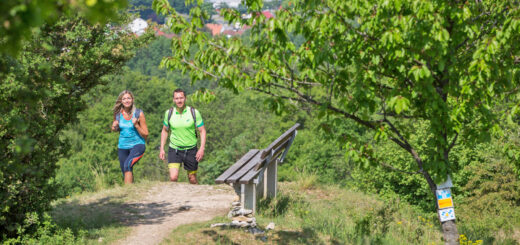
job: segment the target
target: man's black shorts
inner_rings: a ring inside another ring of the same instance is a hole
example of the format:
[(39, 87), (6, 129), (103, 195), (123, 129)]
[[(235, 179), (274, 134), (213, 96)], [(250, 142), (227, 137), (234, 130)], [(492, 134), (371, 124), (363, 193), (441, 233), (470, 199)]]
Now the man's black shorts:
[(177, 150), (170, 147), (169, 146), (168, 155), (168, 163), (180, 163), (184, 165), (184, 169), (188, 171), (196, 171), (198, 168), (198, 162), (196, 159), (196, 154), (198, 150), (197, 147), (185, 150)]

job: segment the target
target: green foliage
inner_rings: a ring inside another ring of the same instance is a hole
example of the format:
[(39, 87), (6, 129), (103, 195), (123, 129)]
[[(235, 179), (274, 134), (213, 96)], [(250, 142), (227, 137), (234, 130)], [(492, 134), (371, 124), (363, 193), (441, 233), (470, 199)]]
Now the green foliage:
[(0, 54), (8, 53), (15, 54), (22, 48), (23, 41), (30, 40), (32, 35), (37, 35), (39, 28), (45, 25), (51, 25), (60, 22), (60, 18), (66, 16), (70, 17), (81, 16), (95, 24), (98, 23), (104, 24), (118, 16), (117, 10), (126, 7), (126, 0), (99, 1), (97, 0), (82, 0), (78, 1), (36, 0), (27, 1), (21, 0), (12, 0), (8, 1), (2, 1), (0, 4), (1, 13), (0, 11), (0, 45)]
[(202, 87), (209, 87), (210, 83), (207, 81), (202, 81), (193, 85), (188, 76), (181, 75), (179, 71), (172, 71), (159, 68), (161, 58), (167, 53), (171, 53), (170, 40), (164, 37), (158, 37), (148, 45), (137, 51), (136, 55), (126, 64), (132, 71), (135, 71), (148, 76), (154, 76), (166, 79), (184, 89), (189, 94), (191, 94)]
[[(165, 16), (161, 14), (156, 14), (152, 8), (153, 0), (128, 0), (132, 11), (136, 11), (139, 12), (140, 17), (146, 20), (150, 19), (155, 22), (160, 24), (164, 24), (165, 20)], [(188, 1), (184, 0), (167, 0), (170, 6), (171, 6), (178, 12), (184, 14), (188, 14), (190, 10), (194, 5)], [(204, 1), (201, 6), (204, 11), (211, 15), (216, 13), (213, 7), (213, 3), (211, 2)]]
[(487, 163), (478, 163), (466, 166), (464, 172), (471, 173), (465, 185), (461, 188), (461, 192), (465, 193), (464, 198), (456, 198), (457, 203), (458, 217), (462, 224), (460, 229), (462, 234), (466, 234), (470, 240), (475, 240), (479, 239), (483, 240), (485, 244), (497, 243), (506, 244), (514, 240), (514, 235), (520, 225), (520, 181), (511, 165), (501, 159), (497, 159)]
[[(348, 135), (353, 135), (359, 133), (355, 125), (344, 125), (334, 129), (338, 130), (330, 134), (323, 129), (324, 125), (313, 115), (307, 115), (305, 122), (302, 128), (298, 130), (298, 134), (290, 149), (286, 162), (279, 167), (279, 172), (280, 180), (284, 181), (297, 181), (299, 176), (304, 175), (317, 175), (319, 183), (333, 183), (340, 184), (344, 186), (353, 180), (350, 175), (352, 170), (352, 166), (347, 165), (344, 156), (344, 149), (338, 139)], [(337, 138), (331, 139), (331, 135)]]
[[(85, 102), (81, 96), (103, 82), (102, 77), (115, 72), (133, 55), (134, 50), (142, 44), (149, 35), (138, 38), (101, 25), (90, 26), (83, 18), (61, 19), (54, 25), (43, 25), (41, 32), (25, 45), (23, 50), (17, 58), (6, 55), (0, 56), (0, 112), (3, 116), (0, 120), (0, 154), (5, 161), (0, 166), (0, 233), (3, 238), (14, 237), (28, 213), (40, 214), (49, 207), (49, 203), (56, 195), (54, 176), (57, 160), (68, 150), (68, 146), (58, 136), (67, 124), (75, 120), (79, 112), (85, 108)], [(35, 231), (32, 226), (25, 231)]]
[[(67, 244), (76, 244), (76, 238), (70, 229), (64, 229), (57, 227), (57, 226), (49, 215), (46, 212), (42, 217), (38, 214), (33, 212), (34, 213), (28, 213), (23, 225), (18, 229), (18, 237), (5, 240), (3, 244), (50, 244), (54, 245)], [(30, 227), (38, 227), (35, 233), (27, 233), (26, 229)]]
[[(251, 26), (250, 36), (246, 39), (220, 37), (212, 38), (201, 32), (203, 16), (196, 5), (190, 12), (191, 23), (184, 19), (163, 0), (154, 0), (154, 9), (176, 21), (170, 28), (178, 37), (172, 39), (172, 56), (163, 59), (161, 66), (189, 72), (192, 79), (214, 79), (220, 86), (236, 92), (250, 89), (273, 96), (269, 107), (276, 113), (295, 109), (285, 104), (295, 104), (303, 108), (313, 107), (324, 123), (322, 128), (331, 134), (338, 132), (337, 126), (351, 121), (371, 132), (374, 140), (349, 141), (354, 137), (344, 139), (343, 144), (347, 150), (346, 160), (360, 165), (367, 172), (359, 175), (375, 178), (376, 168), (382, 165), (389, 170), (398, 170), (399, 174), (380, 174), (377, 184), (390, 185), (391, 193), (403, 194), (412, 202), (416, 197), (431, 207), (435, 204), (433, 196), (438, 183), (445, 181), (448, 175), (455, 176), (462, 166), (451, 157), (455, 145), (469, 147), (476, 142), (489, 141), (492, 134), (500, 132), (499, 121), (517, 112), (520, 76), (519, 66), (520, 46), (514, 44), (520, 41), (520, 7), (516, 1), (504, 0), (490, 2), (478, 1), (461, 2), (428, 0), (398, 1), (378, 0), (374, 1), (296, 0), (292, 6), (277, 11), (275, 18), (268, 19), (259, 13), (264, 5), (262, 0), (246, 1), (246, 8), (253, 18), (243, 19), (238, 11), (229, 9), (222, 12), (228, 22)], [(306, 41), (300, 45), (290, 36), (300, 36)], [(337, 122), (328, 123), (329, 117), (338, 117)], [(399, 191), (398, 183), (406, 186)], [(386, 142), (394, 144), (392, 149)], [(384, 184), (387, 179), (394, 182)], [(373, 186), (378, 189), (384, 186)]]

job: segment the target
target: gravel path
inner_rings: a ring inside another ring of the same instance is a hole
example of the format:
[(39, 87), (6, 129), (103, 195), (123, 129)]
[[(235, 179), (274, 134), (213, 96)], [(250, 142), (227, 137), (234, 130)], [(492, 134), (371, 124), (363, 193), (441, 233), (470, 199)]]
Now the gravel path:
[(164, 240), (170, 233), (175, 228), (180, 225), (211, 220), (215, 217), (227, 214), (236, 195), (231, 187), (223, 185), (214, 186), (210, 185), (192, 185), (185, 183), (160, 183), (149, 190), (147, 194), (140, 200), (133, 202), (125, 203), (130, 211), (126, 212), (127, 221), (122, 221), (133, 227), (129, 236), (124, 239), (117, 242), (114, 244), (157, 244)]

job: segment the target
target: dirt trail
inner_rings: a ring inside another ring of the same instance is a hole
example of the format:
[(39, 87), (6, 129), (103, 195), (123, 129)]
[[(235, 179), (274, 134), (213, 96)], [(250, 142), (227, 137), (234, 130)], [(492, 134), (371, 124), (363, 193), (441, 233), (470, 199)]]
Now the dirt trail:
[(175, 228), (180, 225), (210, 220), (215, 217), (221, 215), (225, 215), (229, 210), (231, 203), (235, 197), (235, 194), (231, 187), (221, 185), (217, 186), (203, 185), (191, 185), (184, 183), (162, 183), (152, 187), (142, 199), (129, 203), (125, 203), (134, 211), (127, 213), (128, 221), (128, 225), (133, 227), (129, 236), (124, 239), (117, 242), (114, 244), (157, 244), (164, 240), (170, 233)]

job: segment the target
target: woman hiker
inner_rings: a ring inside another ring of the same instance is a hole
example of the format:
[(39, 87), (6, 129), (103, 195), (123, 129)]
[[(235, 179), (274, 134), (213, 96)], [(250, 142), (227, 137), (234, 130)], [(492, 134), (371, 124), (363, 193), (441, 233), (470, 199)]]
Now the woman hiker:
[(119, 131), (118, 151), (118, 155), (120, 163), (120, 167), (123, 174), (125, 184), (129, 184), (133, 183), (133, 166), (143, 155), (145, 151), (145, 140), (149, 133), (148, 131), (144, 114), (141, 109), (137, 109), (134, 103), (134, 96), (130, 91), (124, 90), (119, 95), (113, 109), (114, 120), (112, 124), (112, 131)]

